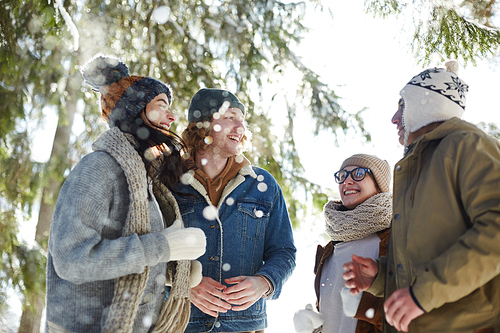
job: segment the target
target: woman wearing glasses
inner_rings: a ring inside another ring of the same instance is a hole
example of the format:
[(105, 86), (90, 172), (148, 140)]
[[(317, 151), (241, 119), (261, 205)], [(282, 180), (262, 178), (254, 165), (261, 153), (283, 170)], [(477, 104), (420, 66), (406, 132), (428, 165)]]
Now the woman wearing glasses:
[(317, 309), (320, 313), (314, 311), (310, 305), (296, 314), (294, 320), (296, 331), (300, 333), (381, 332), (383, 317), (383, 299), (375, 297), (368, 293), (364, 293), (353, 296), (344, 286), (342, 265), (351, 258), (354, 253), (374, 259), (386, 254), (392, 211), (392, 196), (389, 192), (390, 188), (391, 172), (388, 162), (371, 155), (357, 154), (346, 159), (342, 164), (339, 171), (334, 174), (335, 179), (338, 184), (341, 200), (330, 200), (324, 207), (326, 231), (331, 240), (325, 247), (318, 245), (315, 264), (315, 289), (317, 297)]

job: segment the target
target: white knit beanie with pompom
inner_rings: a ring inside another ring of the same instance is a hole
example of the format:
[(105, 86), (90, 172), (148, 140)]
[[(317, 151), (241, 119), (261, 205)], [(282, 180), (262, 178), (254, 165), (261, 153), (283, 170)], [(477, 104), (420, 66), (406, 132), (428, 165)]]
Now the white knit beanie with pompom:
[(403, 124), (406, 131), (405, 138), (405, 146), (407, 145), (408, 135), (427, 125), (435, 122), (444, 121), (454, 117), (461, 118), (465, 110), (466, 102), (466, 96), (469, 86), (457, 76), (459, 66), (457, 60), (450, 60), (445, 63), (445, 68), (436, 67), (427, 69), (412, 78), (400, 92), (402, 98), (404, 103), (403, 118)]

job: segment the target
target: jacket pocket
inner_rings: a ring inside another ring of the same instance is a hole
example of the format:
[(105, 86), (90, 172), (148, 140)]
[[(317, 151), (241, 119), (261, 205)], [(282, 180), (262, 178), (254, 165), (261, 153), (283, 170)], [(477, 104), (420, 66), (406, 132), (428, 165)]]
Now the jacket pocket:
[(264, 237), (267, 224), (269, 217), (270, 205), (265, 203), (259, 202), (237, 202), (238, 212), (238, 223), (237, 230), (239, 234), (243, 237), (254, 240)]
[(182, 203), (180, 202), (178, 203), (181, 214), (182, 219), (185, 227), (189, 227), (193, 226), (194, 216), (194, 204), (192, 203)]

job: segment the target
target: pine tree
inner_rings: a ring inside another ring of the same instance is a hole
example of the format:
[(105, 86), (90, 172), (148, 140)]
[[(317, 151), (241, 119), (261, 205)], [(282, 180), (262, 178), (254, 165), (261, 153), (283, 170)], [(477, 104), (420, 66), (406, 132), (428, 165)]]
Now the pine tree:
[[(287, 68), (296, 68), (305, 76), (297, 88), (303, 107), (310, 107), (323, 122), (330, 117), (333, 126), (345, 128), (351, 116), (341, 108), (333, 91), (319, 81), (319, 76), (306, 68), (292, 52), (290, 46), (298, 43), (306, 29), (300, 24), (306, 8), (303, 3), (286, 4), (266, 1), (222, 1), (208, 5), (202, 1), (185, 0), (167, 4), (159, 1), (94, 1), (72, 2), (24, 1), (7, 0), (0, 10), (1, 38), (2, 108), (1, 119), (1, 155), (2, 176), (0, 198), (2, 206), (2, 235), (3, 277), (2, 290), (11, 285), (25, 295), (19, 332), (37, 332), (43, 307), (45, 275), (45, 254), (51, 217), (59, 189), (70, 169), (89, 149), (90, 144), (105, 127), (99, 116), (95, 93), (83, 85), (78, 68), (98, 52), (118, 56), (129, 65), (131, 73), (155, 77), (172, 85), (174, 94), (174, 108), (181, 116), (187, 108), (191, 96), (202, 86), (226, 88), (236, 92), (248, 108), (249, 125), (255, 129), (253, 150), (249, 152), (249, 159), (276, 174), (286, 195), (292, 217), (303, 207), (292, 193), (299, 186), (318, 194), (320, 189), (301, 177), (302, 170), (292, 138), (294, 107), (289, 109), (288, 137), (281, 143), (271, 134), (269, 117), (262, 105), (262, 91), (277, 81)], [(46, 164), (31, 162), (29, 124), (43, 119), (45, 108), (57, 110), (58, 123), (50, 159)], [(28, 219), (37, 200), (41, 200), (36, 237), (39, 247), (28, 248), (17, 241), (19, 215)], [(70, 131), (77, 115), (84, 121), (87, 129), (77, 136)], [(300, 104), (290, 99), (289, 105)], [(78, 111), (78, 105), (84, 105), (83, 110)]]
[(436, 1), (416, 0), (408, 1), (386, 0), (365, 0), (365, 6), (367, 11), (382, 17), (393, 15), (401, 17), (406, 21), (411, 21), (408, 31), (412, 31), (412, 38), (411, 45), (416, 58), (425, 64), (430, 63), (434, 55), (438, 55), (442, 60), (452, 58), (458, 59), (465, 65), (469, 62), (475, 65), (477, 59), (498, 59), (500, 50), (500, 33), (498, 22), (499, 3), (495, 0), (464, 0), (457, 4), (452, 1)]
[[(303, 168), (295, 148), (293, 133), (295, 114), (308, 111), (316, 122), (316, 132), (343, 130), (354, 127), (364, 138), (371, 138), (364, 128), (360, 112), (346, 112), (339, 103), (339, 98), (331, 88), (321, 82), (321, 77), (306, 67), (292, 50), (308, 30), (301, 23), (307, 7), (304, 2), (291, 3), (263, 0), (187, 0), (171, 1), (147, 0), (87, 0), (81, 1), (63, 0), (2, 0), (0, 7), (0, 205), (0, 249), (3, 260), (0, 267), (0, 307), (5, 304), (5, 291), (8, 286), (19, 290), (24, 296), (22, 322), (18, 332), (37, 332), (45, 291), (45, 253), (51, 217), (60, 187), (69, 171), (90, 149), (90, 143), (106, 128), (99, 115), (96, 94), (83, 84), (78, 68), (98, 52), (117, 56), (130, 66), (130, 73), (154, 77), (172, 85), (174, 96), (173, 108), (181, 119), (172, 129), (180, 129), (187, 122), (183, 118), (191, 97), (201, 87), (219, 87), (235, 91), (248, 108), (248, 122), (253, 131), (253, 147), (248, 156), (252, 162), (270, 171), (282, 186), (292, 219), (297, 224), (297, 214), (306, 209), (296, 192), (312, 194), (314, 203), (320, 208), (327, 198), (318, 187), (302, 177)], [(493, 24), (497, 6), (495, 1), (464, 1), (461, 8), (468, 9), (467, 17), (448, 7), (434, 7), (429, 10), (431, 19), (415, 26), (418, 32), (414, 39), (415, 51), (425, 46), (424, 60), (437, 51), (447, 56), (456, 54), (469, 61), (498, 51), (498, 33)], [(57, 111), (58, 123), (50, 159), (47, 163), (34, 162), (31, 157), (32, 130), (49, 108)], [(33, 209), (38, 209), (39, 215), (36, 238), (39, 246), (31, 248), (18, 241), (18, 227), (21, 220), (30, 218)], [(402, 14), (410, 6), (400, 1), (388, 0), (366, 1), (366, 9), (382, 15)], [(280, 92), (277, 88), (290, 70), (300, 74), (293, 91), (283, 96), (284, 103), (268, 105)], [(277, 105), (286, 109), (285, 137), (276, 137), (272, 132), (270, 112)], [(85, 130), (78, 134), (72, 132), (73, 124), (84, 121)], [(412, 1), (413, 8), (427, 8), (424, 1)], [(308, 2), (315, 6), (321, 6), (318, 0)]]

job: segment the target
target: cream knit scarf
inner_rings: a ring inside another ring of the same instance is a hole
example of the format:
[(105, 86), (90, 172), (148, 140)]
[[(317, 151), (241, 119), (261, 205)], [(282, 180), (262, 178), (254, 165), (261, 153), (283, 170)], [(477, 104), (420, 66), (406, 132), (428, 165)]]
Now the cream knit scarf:
[[(183, 333), (189, 321), (191, 308), (190, 295), (190, 283), (191, 261), (187, 260), (167, 262), (167, 280), (173, 281), (169, 296), (162, 308), (159, 318), (152, 333), (179, 333)], [(181, 214), (177, 202), (172, 194), (164, 184), (155, 179), (153, 183), (153, 191), (165, 219), (169, 227), (177, 219), (181, 219)]]
[(385, 229), (389, 228), (391, 223), (392, 209), (392, 195), (389, 192), (379, 193), (367, 199), (352, 210), (338, 210), (343, 206), (341, 201), (329, 201), (324, 207), (324, 213), (326, 225), (326, 232), (332, 241), (341, 241), (346, 242), (364, 238), (369, 235)]
[[(133, 147), (134, 139), (131, 135), (122, 133), (117, 127), (113, 128), (103, 133), (92, 145), (93, 150), (107, 152), (116, 160), (124, 172), (128, 185), (130, 196), (130, 204), (122, 234), (125, 238), (135, 233), (142, 235), (150, 232), (150, 225), (148, 205), (148, 186), (146, 170), (142, 159)], [(132, 332), (136, 314), (144, 293), (149, 274), (150, 267), (146, 267), (143, 273), (124, 276), (116, 279), (113, 300), (102, 332), (113, 332), (128, 333)], [(180, 282), (174, 280), (172, 289), (182, 289), (182, 292), (172, 293), (185, 295), (187, 290), (188, 305), (187, 320), (185, 310), (174, 309), (177, 313), (165, 309), (173, 302), (164, 303), (154, 332), (172, 332), (178, 333), (183, 332), (189, 318), (189, 281), (190, 263), (180, 261), (175, 278), (179, 278)], [(163, 185), (163, 192), (165, 196), (158, 201), (164, 217), (168, 217), (171, 225), (176, 218), (180, 219), (180, 212), (177, 203), (168, 189)]]

